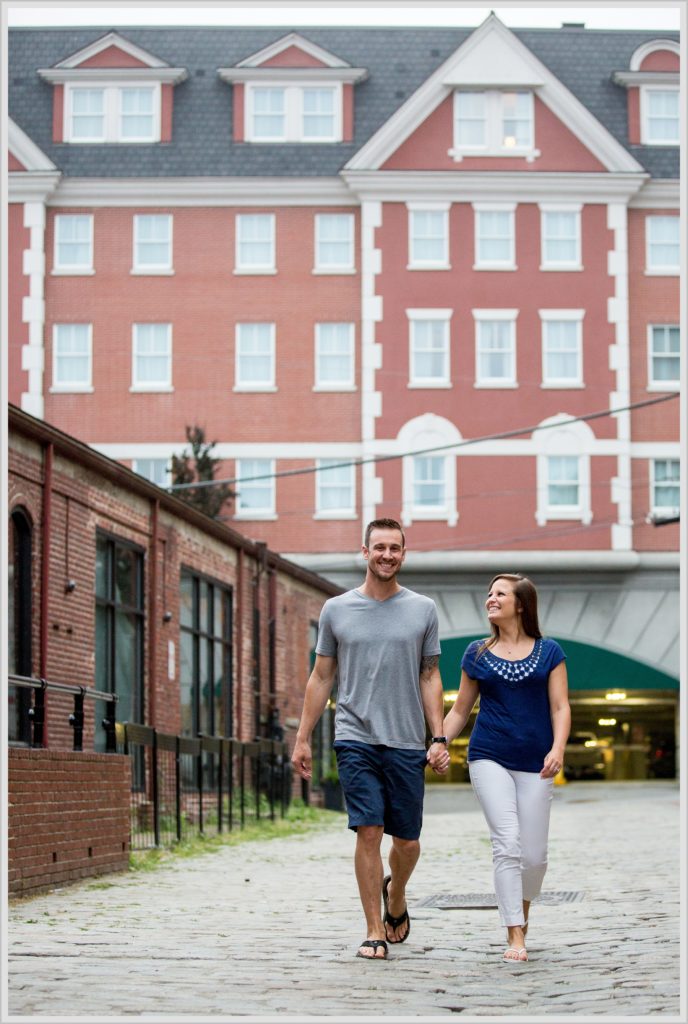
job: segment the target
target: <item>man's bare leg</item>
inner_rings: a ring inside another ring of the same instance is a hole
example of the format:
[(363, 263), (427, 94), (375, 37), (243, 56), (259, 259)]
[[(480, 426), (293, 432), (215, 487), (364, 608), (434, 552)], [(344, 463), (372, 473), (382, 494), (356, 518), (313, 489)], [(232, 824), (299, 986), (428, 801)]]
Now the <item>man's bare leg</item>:
[[(405, 840), (393, 836), (389, 857), (391, 880), (387, 888), (389, 914), (396, 918), (402, 915), (406, 909), (406, 902), (405, 889), (420, 855), (420, 840)], [(410, 930), (409, 921), (405, 921), (393, 930), (390, 925), (385, 926), (387, 940), (391, 942), (400, 942)]]
[[(383, 826), (358, 826), (356, 835), (355, 870), (361, 902), (366, 920), (367, 940), (384, 940), (386, 937), (381, 915), (381, 891), (383, 876), (383, 865), (380, 851), (383, 832)], [(362, 956), (383, 958), (384, 950), (380, 948), (374, 950), (370, 947), (361, 947), (359, 951)]]

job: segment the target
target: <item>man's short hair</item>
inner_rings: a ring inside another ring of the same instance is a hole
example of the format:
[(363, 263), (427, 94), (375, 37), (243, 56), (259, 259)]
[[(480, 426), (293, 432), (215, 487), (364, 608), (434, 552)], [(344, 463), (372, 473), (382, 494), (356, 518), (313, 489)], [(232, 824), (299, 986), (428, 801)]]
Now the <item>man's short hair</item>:
[(394, 529), (400, 531), (402, 538), (402, 547), (405, 547), (405, 537), (404, 532), (399, 522), (390, 518), (380, 518), (369, 522), (365, 531), (364, 546), (369, 549), (369, 544), (371, 532), (375, 529)]

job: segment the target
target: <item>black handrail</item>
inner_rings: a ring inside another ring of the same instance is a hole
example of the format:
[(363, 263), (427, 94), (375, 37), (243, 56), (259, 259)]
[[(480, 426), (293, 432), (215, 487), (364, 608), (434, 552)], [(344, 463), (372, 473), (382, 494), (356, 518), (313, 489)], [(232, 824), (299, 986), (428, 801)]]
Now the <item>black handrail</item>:
[(74, 729), (73, 751), (83, 751), (84, 705), (85, 698), (105, 701), (108, 706), (106, 716), (101, 723), (106, 732), (106, 753), (116, 753), (116, 737), (115, 730), (116, 718), (115, 711), (118, 698), (116, 694), (97, 690), (85, 686), (69, 684), (10, 673), (8, 677), (8, 685), (34, 690), (34, 702), (28, 713), (32, 726), (32, 747), (44, 747), (45, 707), (45, 694), (47, 690), (72, 695), (74, 699), (74, 710), (69, 716), (69, 724)]

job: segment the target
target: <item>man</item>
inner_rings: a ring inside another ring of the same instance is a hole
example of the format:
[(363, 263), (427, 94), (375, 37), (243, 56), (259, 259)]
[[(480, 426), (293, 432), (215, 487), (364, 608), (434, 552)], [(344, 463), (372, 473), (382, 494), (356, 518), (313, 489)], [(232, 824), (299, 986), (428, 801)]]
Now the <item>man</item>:
[[(294, 768), (307, 780), (312, 774), (311, 734), (326, 705), (337, 673), (338, 681), (334, 747), (351, 829), (356, 832), (355, 871), (368, 934), (355, 955), (371, 959), (387, 959), (388, 943), (404, 942), (412, 926), (406, 908), (405, 889), (420, 854), (425, 765), (428, 761), (439, 775), (445, 772), (449, 761), (442, 732), (443, 714), (442, 685), (438, 665), (440, 651), (437, 610), (434, 602), (399, 585), (397, 578), (405, 557), (405, 536), (399, 523), (392, 519), (377, 519), (367, 525), (362, 553), (368, 565), (363, 586), (328, 600), (321, 611), (315, 663), (307, 684), (302, 715), (292, 757)], [(381, 844), (384, 832), (393, 836), (389, 857), (390, 874), (383, 879)], [(425, 720), (434, 739), (425, 754)], [(384, 920), (381, 914), (381, 897), (384, 904)]]

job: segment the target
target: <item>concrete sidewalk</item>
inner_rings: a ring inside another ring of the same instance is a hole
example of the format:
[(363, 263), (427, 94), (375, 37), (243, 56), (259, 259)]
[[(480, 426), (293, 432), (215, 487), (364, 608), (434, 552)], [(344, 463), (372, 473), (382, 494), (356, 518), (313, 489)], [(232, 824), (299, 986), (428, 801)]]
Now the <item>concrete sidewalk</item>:
[(314, 834), (245, 844), (189, 859), (147, 873), (110, 876), (9, 905), (9, 1020), (38, 1016), (99, 1021), (118, 1016), (147, 1015), (175, 1019), (337, 1020), (429, 1020), (452, 1016), (559, 1020), (622, 1017), (685, 1021), (685, 993), (679, 1000), (679, 823), (679, 783), (657, 781), (630, 783), (579, 782), (556, 788), (550, 835), (550, 862), (544, 892), (583, 892), (582, 900), (558, 905), (534, 904), (529, 932), (529, 963), (509, 964), (500, 959), (506, 942), (495, 909), (438, 909), (419, 906), (431, 894), (492, 893), (491, 851), (484, 821), (469, 785), (428, 785), (421, 859), (407, 891), (412, 927), (408, 942), (390, 948), (389, 960), (371, 963), (353, 956), (365, 932), (353, 871), (354, 836), (342, 821)]

